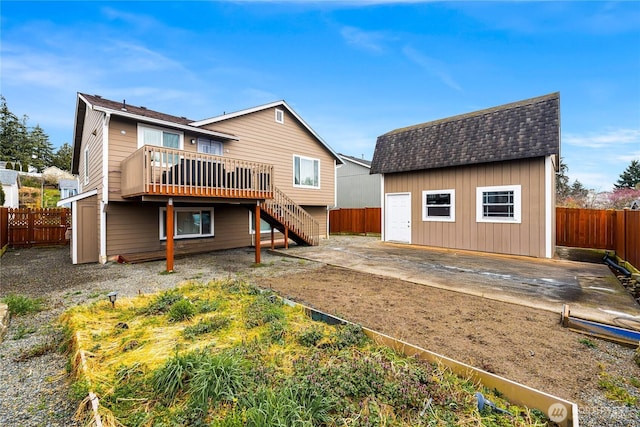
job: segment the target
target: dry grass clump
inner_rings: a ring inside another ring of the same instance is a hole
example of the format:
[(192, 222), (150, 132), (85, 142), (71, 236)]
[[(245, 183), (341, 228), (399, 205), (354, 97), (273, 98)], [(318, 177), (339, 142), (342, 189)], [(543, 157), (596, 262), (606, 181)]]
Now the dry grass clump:
[[(73, 389), (82, 401), (80, 414), (99, 413), (105, 426), (295, 426), (343, 426), (512, 425), (523, 426), (546, 425), (546, 418), (541, 413), (510, 405), (494, 393), (441, 367), (401, 356), (370, 341), (359, 326), (350, 324), (333, 326), (311, 320), (300, 307), (284, 304), (280, 298), (243, 281), (231, 279), (206, 283), (188, 282), (176, 289), (159, 294), (118, 300), (115, 309), (106, 301), (72, 309), (63, 316), (63, 321), (73, 331), (75, 354), (72, 365), (77, 379)], [(479, 390), (500, 406), (509, 410), (514, 416), (478, 410), (474, 394)], [(100, 398), (100, 406), (96, 407), (91, 392)]]

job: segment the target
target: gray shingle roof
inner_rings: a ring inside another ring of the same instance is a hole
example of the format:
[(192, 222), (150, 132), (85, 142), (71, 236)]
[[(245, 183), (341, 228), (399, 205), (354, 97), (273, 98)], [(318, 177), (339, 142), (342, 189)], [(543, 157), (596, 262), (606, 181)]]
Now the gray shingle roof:
[(559, 155), (560, 145), (560, 125), (559, 92), (483, 110), (394, 130), (378, 137), (374, 154), (370, 173), (393, 173), (512, 160), (545, 156), (553, 154)]
[[(184, 117), (179, 117), (167, 114), (141, 107), (135, 106), (125, 103), (125, 101), (119, 102), (105, 99), (98, 95), (91, 95), (83, 93), (80, 93), (80, 95), (86, 99), (92, 106), (98, 106), (114, 110), (119, 110), (128, 112), (136, 115), (185, 125), (189, 125), (192, 121)], [(123, 106), (126, 110), (122, 110)]]
[(337, 154), (344, 160), (349, 160), (355, 163), (369, 167), (371, 166), (371, 161), (351, 156), (340, 153)]

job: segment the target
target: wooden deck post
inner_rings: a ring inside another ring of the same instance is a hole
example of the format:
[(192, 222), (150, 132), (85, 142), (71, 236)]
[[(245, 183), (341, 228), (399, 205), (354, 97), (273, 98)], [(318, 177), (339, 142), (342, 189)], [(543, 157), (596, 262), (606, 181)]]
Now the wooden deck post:
[(167, 240), (166, 241), (166, 268), (167, 272), (173, 272), (174, 268), (174, 212), (173, 199), (169, 198), (167, 202), (166, 213), (166, 227), (165, 231)]
[(288, 232), (288, 227), (285, 226), (284, 229), (284, 239), (285, 249), (288, 249), (288, 239), (289, 241)]
[(255, 263), (260, 265), (261, 261), (261, 247), (260, 226), (261, 222), (260, 215), (260, 203), (259, 200), (256, 204), (255, 213)]

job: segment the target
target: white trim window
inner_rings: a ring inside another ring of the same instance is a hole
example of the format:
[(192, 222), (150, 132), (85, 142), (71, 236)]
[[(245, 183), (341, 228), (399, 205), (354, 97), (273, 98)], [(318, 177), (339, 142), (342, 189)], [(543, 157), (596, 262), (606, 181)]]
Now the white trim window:
[(296, 155), (293, 155), (293, 165), (294, 187), (314, 188), (319, 189), (320, 187), (320, 160)]
[(89, 151), (87, 146), (84, 151), (84, 184), (88, 184), (89, 180)]
[[(198, 238), (203, 237), (214, 237), (214, 226), (213, 222), (214, 212), (213, 208), (183, 207), (174, 207), (174, 239)], [(160, 208), (159, 229), (160, 240), (166, 240), (166, 208)]]
[[(155, 127), (147, 125), (138, 124), (137, 130), (138, 136), (138, 148), (147, 145), (155, 146), (165, 148), (183, 150), (184, 144), (184, 136), (183, 132)], [(179, 155), (172, 156), (167, 154), (162, 154), (162, 164), (176, 164), (179, 160)], [(156, 153), (156, 157), (155, 161), (159, 163), (159, 153)]]
[[(254, 236), (255, 232), (255, 214), (252, 210), (249, 213), (249, 234)], [(265, 220), (261, 219), (260, 222), (260, 233), (263, 234), (270, 233), (271, 229), (271, 227)]]
[(281, 109), (276, 108), (275, 111), (275, 122), (282, 124), (284, 124), (284, 111)]
[(197, 151), (200, 153), (222, 156), (223, 154), (223, 143), (219, 141), (202, 138), (197, 138)]
[(505, 223), (521, 223), (521, 185), (509, 185), (502, 186), (476, 187), (476, 218), (477, 222)]
[(423, 208), (423, 221), (455, 222), (455, 189), (447, 189), (445, 190), (426, 190), (422, 192)]

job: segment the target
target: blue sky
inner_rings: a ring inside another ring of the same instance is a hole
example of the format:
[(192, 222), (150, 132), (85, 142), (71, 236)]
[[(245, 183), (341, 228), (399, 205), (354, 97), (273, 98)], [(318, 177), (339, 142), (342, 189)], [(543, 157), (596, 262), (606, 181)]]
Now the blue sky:
[(306, 1), (56, 2), (2, 1), (1, 6), (1, 92), (13, 113), (29, 115), (29, 125), (41, 124), (55, 147), (72, 140), (76, 92), (85, 92), (196, 120), (284, 99), (338, 152), (371, 160), (377, 136), (391, 130), (559, 91), (561, 106), (562, 156), (569, 168), (569, 177), (599, 191), (608, 190), (633, 159), (640, 159), (640, 2), (528, 2)]

